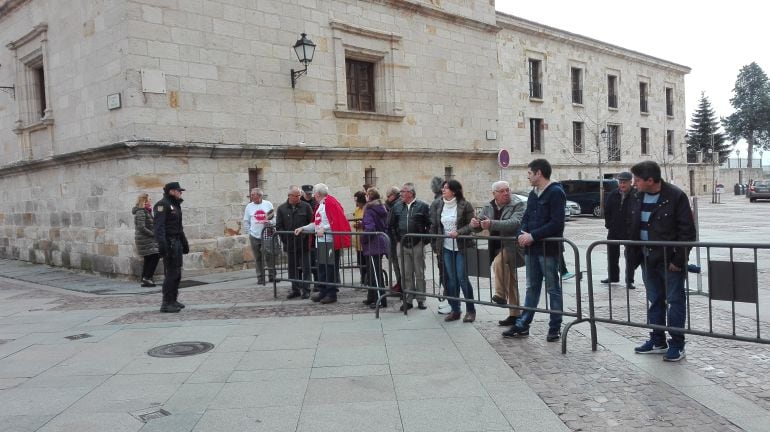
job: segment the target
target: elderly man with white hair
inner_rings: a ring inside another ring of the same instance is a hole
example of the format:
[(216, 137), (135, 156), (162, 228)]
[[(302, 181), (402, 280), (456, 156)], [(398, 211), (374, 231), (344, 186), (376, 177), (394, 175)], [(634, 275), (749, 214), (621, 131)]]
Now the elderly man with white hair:
[[(511, 240), (490, 240), (489, 245), (489, 255), (492, 260), (495, 285), (495, 293), (492, 297), (492, 301), (502, 305), (506, 304), (519, 306), (519, 296), (517, 282), (517, 267), (524, 267), (524, 257), (515, 239), (518, 230), (526, 208), (526, 203), (511, 193), (509, 183), (505, 181), (497, 181), (492, 184), (492, 200), (486, 204), (478, 218), (472, 218), (470, 224), (472, 229), (476, 232), (488, 230), (490, 236), (496, 236), (511, 237)], [(506, 319), (499, 321), (499, 326), (512, 326), (520, 314), (520, 310), (514, 309), (509, 309), (509, 315)]]
[(339, 272), (340, 250), (351, 246), (350, 234), (332, 234), (336, 232), (350, 232), (351, 228), (343, 208), (337, 199), (330, 195), (327, 184), (319, 183), (313, 187), (313, 196), (318, 204), (314, 216), (314, 220), (307, 225), (295, 229), (294, 234), (299, 235), (303, 232), (314, 232), (317, 253), (319, 293), (310, 298), (315, 302), (326, 304), (337, 302), (337, 287), (327, 284), (332, 283), (339, 283), (340, 279)]

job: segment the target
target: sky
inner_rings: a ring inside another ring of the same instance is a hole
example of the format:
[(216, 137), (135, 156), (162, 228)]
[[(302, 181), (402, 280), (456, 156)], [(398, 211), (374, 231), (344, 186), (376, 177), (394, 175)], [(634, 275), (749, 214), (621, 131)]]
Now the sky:
[[(583, 0), (578, 2), (565, 0), (542, 0), (526, 2), (518, 0), (496, 0), (496, 9), (502, 12), (616, 45), (686, 66), (692, 69), (685, 79), (686, 110), (688, 127), (703, 90), (710, 100), (717, 117), (726, 117), (734, 111), (730, 103), (737, 75), (743, 66), (755, 62), (770, 76), (770, 49), (765, 45), (770, 37), (770, 24), (760, 2), (745, 0), (732, 0), (728, 2), (698, 2), (690, 0), (650, 0), (630, 3), (605, 0)], [(737, 148), (746, 156), (746, 142), (739, 142)], [(763, 162), (770, 161), (770, 154), (763, 154)]]

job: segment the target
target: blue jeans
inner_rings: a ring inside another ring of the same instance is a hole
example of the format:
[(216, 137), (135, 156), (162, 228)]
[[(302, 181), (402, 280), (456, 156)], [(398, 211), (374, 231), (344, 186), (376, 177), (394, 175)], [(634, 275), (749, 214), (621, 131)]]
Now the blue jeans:
[[(474, 300), (473, 289), (467, 274), (467, 269), (465, 263), (465, 255), (460, 251), (453, 251), (443, 247), (443, 261), (447, 284), (447, 294), (451, 297), (459, 297), (459, 289), (462, 289), (463, 296), (467, 299)], [(448, 299), (453, 312), (460, 312), (460, 301)], [(471, 302), (466, 302), (466, 312), (475, 312), (475, 304)]]
[[(537, 309), (544, 279), (549, 299), (549, 310), (563, 311), (563, 305), (562, 291), (558, 272), (559, 268), (560, 256), (546, 256), (540, 255), (533, 256), (528, 253), (525, 257), (526, 279), (526, 294), (524, 306)], [(516, 326), (524, 329), (528, 329), (534, 317), (534, 312), (529, 310), (525, 310), (517, 321)], [(549, 329), (552, 333), (559, 331), (562, 323), (562, 314), (550, 313)]]
[[(677, 272), (673, 272), (664, 267), (664, 262), (657, 265), (649, 265), (646, 261), (642, 263), (642, 273), (648, 301), (648, 324), (666, 325), (668, 321), (668, 326), (684, 328), (686, 317), (686, 303), (684, 288), (686, 273), (685, 268)], [(676, 348), (683, 349), (685, 344), (684, 333), (673, 331), (669, 332), (672, 339), (670, 345)], [(650, 334), (651, 339), (654, 344), (660, 346), (666, 342), (665, 332), (661, 330), (653, 330)]]

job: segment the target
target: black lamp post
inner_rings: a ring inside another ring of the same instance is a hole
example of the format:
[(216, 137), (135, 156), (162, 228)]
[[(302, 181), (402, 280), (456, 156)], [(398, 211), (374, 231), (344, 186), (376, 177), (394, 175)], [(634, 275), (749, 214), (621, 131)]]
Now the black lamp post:
[(292, 88), (295, 88), (295, 84), (299, 77), (307, 73), (308, 64), (312, 62), (316, 45), (311, 40), (307, 38), (305, 33), (301, 33), (301, 38), (297, 40), (293, 47), (300, 63), (304, 65), (304, 69), (295, 71), (294, 69), (291, 69), (291, 78)]

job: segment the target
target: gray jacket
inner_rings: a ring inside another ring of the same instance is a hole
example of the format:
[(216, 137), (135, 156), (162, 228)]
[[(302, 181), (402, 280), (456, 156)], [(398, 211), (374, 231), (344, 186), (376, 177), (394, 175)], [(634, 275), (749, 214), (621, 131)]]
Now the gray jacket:
[[(486, 204), (481, 211), (480, 218), (485, 218), (491, 220), (490, 230), (490, 236), (512, 237), (508, 240), (503, 241), (503, 247), (511, 254), (517, 253), (521, 259), (517, 261), (517, 266), (524, 266), (523, 254), (516, 240), (517, 234), (520, 228), (521, 221), (527, 206), (526, 202), (519, 199), (516, 195), (511, 195), (511, 202), (505, 205), (502, 209), (500, 219), (495, 220), (494, 215), (494, 206), (496, 206), (493, 200)], [(482, 231), (481, 227), (472, 229), (475, 233)]]
[(139, 256), (145, 256), (159, 253), (158, 252), (158, 246), (154, 237), (153, 226), (154, 221), (151, 212), (144, 208), (135, 207), (131, 210), (134, 215), (135, 231), (135, 241)]

